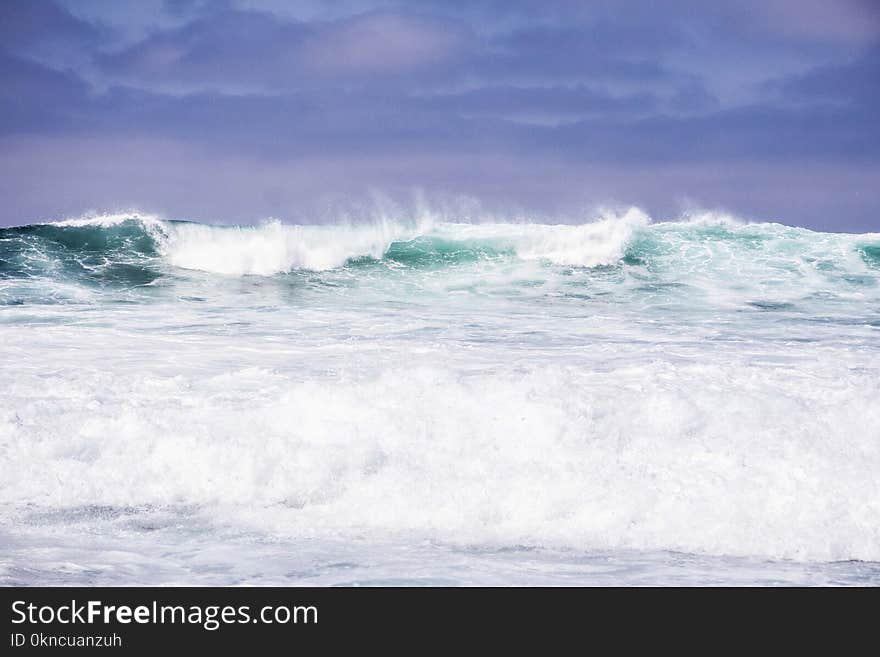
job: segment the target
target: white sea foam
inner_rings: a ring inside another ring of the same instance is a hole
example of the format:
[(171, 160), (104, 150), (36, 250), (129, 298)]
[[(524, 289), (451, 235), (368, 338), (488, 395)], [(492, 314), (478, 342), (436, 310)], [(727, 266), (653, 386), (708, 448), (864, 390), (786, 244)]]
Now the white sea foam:
[[(72, 235), (61, 250), (51, 229), (41, 247), (35, 231), (9, 232), (3, 262), (26, 273), (3, 279), (0, 339), (0, 536), (17, 556), (6, 558), (8, 573), (49, 553), (59, 572), (103, 572), (101, 564), (82, 566), (87, 546), (113, 545), (117, 555), (169, 545), (179, 562), (149, 565), (174, 570), (192, 556), (182, 543), (197, 535), (199, 553), (221, 551), (230, 535), (274, 545), (311, 545), (314, 550), (362, 549), (362, 568), (386, 545), (431, 545), (442, 573), (456, 570), (460, 552), (527, 547), (619, 556), (630, 550), (814, 561), (880, 559), (880, 383), (878, 235), (828, 235), (779, 225), (707, 220), (655, 223), (633, 210), (579, 225), (393, 221), (337, 226), (291, 226), (273, 222), (249, 228), (216, 227), (139, 217), (155, 240), (155, 252), (130, 225), (114, 234), (113, 249), (76, 260), (75, 248), (93, 232)], [(133, 232), (139, 247), (123, 260), (124, 286), (102, 277)], [(414, 254), (421, 248), (442, 258), (465, 248), (478, 255), (422, 267)], [(100, 226), (114, 231), (129, 215), (86, 218), (69, 227)], [(409, 255), (393, 265), (341, 266), (357, 257), (396, 258), (408, 247)], [(211, 574), (178, 581), (217, 581), (230, 571), (212, 567)], [(155, 267), (156, 283), (140, 287), (141, 271), (138, 267)]]
[[(166, 340), (113, 343), (112, 358), (99, 368), (69, 361), (67, 373), (47, 381), (38, 368), (2, 380), (6, 408), (0, 418), (3, 475), (0, 497), (23, 508), (196, 504), (212, 517), (278, 535), (321, 537), (410, 535), (456, 543), (600, 549), (640, 548), (801, 559), (880, 559), (880, 406), (880, 375), (855, 353), (819, 348), (788, 349), (787, 360), (797, 357), (798, 369), (762, 364), (774, 354), (739, 356), (729, 350), (673, 361), (639, 356), (638, 350), (625, 350), (614, 368), (590, 359), (514, 368), (499, 367), (504, 352), (484, 356), (496, 371), (468, 375), (461, 351), (413, 348), (405, 353), (319, 351), (329, 366), (332, 353), (374, 371), (344, 370), (337, 376), (303, 379), (299, 363), (305, 354), (271, 350), (249, 356), (252, 368), (229, 367), (220, 353), (248, 354), (248, 345), (202, 336), (196, 343), (176, 342), (173, 354), (159, 354)], [(160, 361), (123, 368), (138, 351)], [(81, 340), (100, 339), (106, 353), (110, 334), (80, 335)], [(27, 348), (45, 353), (45, 341), (31, 342)], [(36, 338), (11, 338), (17, 348)], [(161, 374), (174, 363), (177, 374)]]

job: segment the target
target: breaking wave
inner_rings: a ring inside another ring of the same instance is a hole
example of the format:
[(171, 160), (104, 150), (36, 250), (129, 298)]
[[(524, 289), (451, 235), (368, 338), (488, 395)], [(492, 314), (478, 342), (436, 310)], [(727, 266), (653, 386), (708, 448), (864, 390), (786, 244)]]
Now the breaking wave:
[(108, 215), (0, 230), (0, 400), (0, 491), (6, 524), (104, 522), (88, 509), (138, 516), (152, 509), (188, 509), (210, 524), (280, 536), (382, 539), (397, 536), (452, 544), (597, 549), (669, 550), (812, 560), (880, 559), (880, 357), (880, 235), (833, 234), (704, 214), (674, 222), (654, 222), (637, 208), (578, 225), (516, 222), (466, 223), (425, 219), (327, 225), (214, 226), (132, 214)]
[(724, 215), (705, 213), (684, 221), (655, 223), (639, 209), (633, 208), (616, 215), (606, 215), (581, 225), (525, 223), (452, 223), (424, 219), (417, 221), (384, 221), (330, 225), (289, 225), (274, 220), (251, 226), (222, 226), (162, 219), (137, 213), (91, 216), (52, 223), (0, 229), (0, 274), (6, 277), (47, 275), (59, 277), (94, 274), (112, 280), (115, 270), (154, 269), (162, 265), (232, 276), (252, 275), (269, 276), (300, 270), (317, 272), (378, 261), (407, 266), (434, 266), (506, 258), (573, 267), (596, 267), (677, 261), (683, 270), (709, 258), (719, 263), (736, 258), (742, 266), (771, 264), (774, 259), (861, 271), (866, 267), (876, 269), (880, 260), (880, 234), (850, 235), (820, 233), (774, 224), (744, 224)]

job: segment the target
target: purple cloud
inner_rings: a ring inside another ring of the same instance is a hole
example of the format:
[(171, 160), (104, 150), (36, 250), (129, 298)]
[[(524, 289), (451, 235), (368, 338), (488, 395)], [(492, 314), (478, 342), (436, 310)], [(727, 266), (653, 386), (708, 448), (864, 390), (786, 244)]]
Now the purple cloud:
[(264, 12), (226, 10), (204, 15), (178, 28), (160, 32), (122, 50), (102, 54), (98, 59), (100, 68), (117, 82), (150, 88), (188, 90), (207, 89), (272, 93), (301, 87), (356, 82), (365, 78), (395, 78), (429, 72), (454, 60), (468, 45), (469, 35), (465, 29), (448, 21), (397, 13), (368, 13), (333, 21), (306, 23), (286, 20)]
[(685, 0), (670, 3), (660, 12), (652, 3), (550, 3), (539, 13), (534, 3), (421, 3), (416, 13), (409, 5), (355, 1), (333, 9), (261, 0), (220, 3), (157, 3), (148, 23), (142, 13), (110, 13), (91, 3), (55, 4), (44, 1), (0, 4), (0, 24), (7, 35), (0, 50), (0, 165), (6, 197), (0, 223), (126, 203), (209, 220), (254, 220), (268, 213), (290, 218), (333, 197), (356, 197), (375, 189), (407, 195), (412, 187), (443, 196), (468, 195), (498, 207), (525, 207), (545, 213), (606, 201), (645, 203), (649, 211), (672, 212), (681, 199), (694, 198), (764, 218), (826, 228), (880, 230), (880, 198), (873, 183), (880, 171), (880, 119), (877, 112), (880, 45), (874, 10), (857, 2), (840, 4), (839, 20), (825, 37), (814, 29), (817, 20), (836, 21), (826, 6), (806, 3), (799, 23), (790, 18), (796, 5), (775, 0), (751, 14), (740, 7), (717, 8)]

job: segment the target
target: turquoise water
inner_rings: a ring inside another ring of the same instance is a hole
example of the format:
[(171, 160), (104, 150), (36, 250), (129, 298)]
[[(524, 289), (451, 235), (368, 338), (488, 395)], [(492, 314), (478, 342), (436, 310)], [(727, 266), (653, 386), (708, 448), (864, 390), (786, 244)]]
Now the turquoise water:
[(655, 222), (635, 209), (579, 225), (450, 222), (423, 217), (344, 225), (219, 227), (139, 215), (102, 216), (0, 230), (0, 535), (6, 545), (0, 575), (6, 583), (284, 583), (406, 582), (411, 583), (876, 583), (880, 551), (880, 236), (823, 233), (707, 215), (680, 222)]

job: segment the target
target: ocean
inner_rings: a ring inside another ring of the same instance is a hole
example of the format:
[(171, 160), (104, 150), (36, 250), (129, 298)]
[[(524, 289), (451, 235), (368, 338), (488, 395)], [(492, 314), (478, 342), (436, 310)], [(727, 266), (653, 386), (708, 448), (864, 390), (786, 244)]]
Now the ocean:
[(429, 215), (326, 225), (215, 226), (127, 212), (0, 229), (0, 584), (72, 584), (525, 585), (880, 584), (880, 234), (833, 234), (706, 213), (678, 221), (654, 221), (634, 207), (580, 224), (443, 221)]

